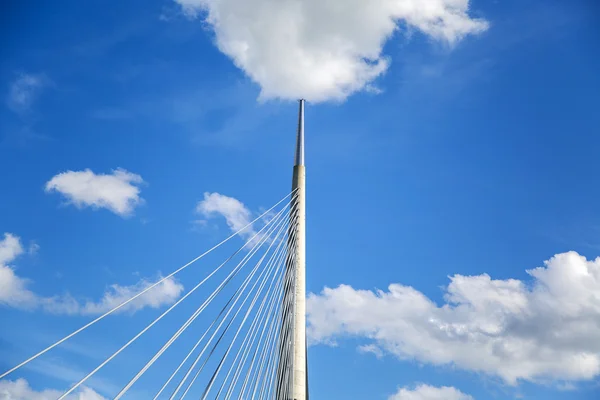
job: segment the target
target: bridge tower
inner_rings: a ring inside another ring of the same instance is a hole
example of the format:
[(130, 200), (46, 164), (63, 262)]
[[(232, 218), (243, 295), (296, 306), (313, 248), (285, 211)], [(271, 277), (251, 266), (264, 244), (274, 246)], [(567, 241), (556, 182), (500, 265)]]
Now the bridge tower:
[(306, 345), (306, 292), (305, 269), (305, 176), (304, 153), (304, 112), (305, 100), (301, 99), (299, 103), (299, 111), (296, 148), (292, 182), (292, 190), (295, 197), (291, 205), (291, 209), (290, 242), (290, 254), (286, 268), (286, 272), (289, 284), (285, 286), (283, 301), (284, 301), (279, 350), (279, 360), (277, 377), (276, 400), (308, 400), (307, 350)]

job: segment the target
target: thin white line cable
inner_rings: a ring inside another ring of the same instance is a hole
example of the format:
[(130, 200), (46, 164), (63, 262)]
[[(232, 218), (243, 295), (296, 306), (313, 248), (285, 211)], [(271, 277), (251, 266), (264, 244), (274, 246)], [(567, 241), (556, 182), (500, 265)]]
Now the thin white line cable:
[[(213, 353), (230, 326), (237, 316), (250, 295), (260, 280), (257, 280), (252, 287), (244, 300), (232, 318), (211, 350), (207, 358), (199, 369), (194, 377), (180, 398), (183, 399), (202, 370), (206, 363)], [(189, 368), (186, 374), (171, 396), (170, 400), (174, 399), (174, 398), (185, 382), (201, 358), (208, 346), (211, 342), (231, 311), (233, 310), (233, 305), (232, 307), (215, 331), (203, 349), (194, 362)], [(254, 275), (268, 254), (274, 242), (272, 242), (266, 252), (258, 262), (251, 274)], [(280, 229), (275, 239), (276, 240), (282, 230)], [(259, 275), (258, 279), (260, 279), (264, 272), (264, 270)], [(283, 224), (282, 228), (286, 226)]]
[[(282, 306), (281, 300), (286, 282), (282, 279), (280, 292), (278, 293), (277, 302), (277, 306), (274, 312), (275, 317), (272, 321), (270, 331), (268, 335), (268, 339), (262, 352), (260, 363), (252, 393), (252, 399), (256, 398), (256, 393), (259, 387), (264, 387), (265, 383), (269, 380), (271, 372), (269, 372), (272, 358), (276, 350), (277, 339), (279, 330), (281, 323), (281, 319), (280, 310)], [(283, 262), (283, 271), (285, 271), (285, 262)], [(261, 391), (259, 395), (262, 396), (262, 388)], [(295, 237), (293, 242), (295, 245)]]
[[(256, 297), (262, 290), (264, 283), (261, 279), (265, 273), (270, 273), (270, 262), (273, 254), (265, 267), (250, 290), (242, 303), (217, 340), (204, 362), (200, 367), (186, 388), (180, 399), (183, 399), (187, 394), (221, 341), (242, 309), (244, 305), (252, 293), (257, 284), (261, 282), (260, 288), (258, 289), (257, 293), (250, 306), (249, 311), (254, 307)], [(216, 334), (215, 331), (202, 351), (195, 360), (193, 365), (189, 368), (187, 374), (180, 383), (175, 392), (171, 395), (170, 400), (174, 398), (177, 392), (185, 382), (196, 365), (202, 356), (204, 352)], [(258, 262), (255, 268), (255, 271), (261, 265), (275, 242), (272, 242), (269, 246), (269, 248)], [(244, 325), (247, 315), (241, 323), (240, 328)], [(277, 237), (280, 235), (283, 230), (279, 230)], [(280, 227), (285, 229), (285, 224)], [(221, 326), (225, 320), (225, 319), (221, 322)]]
[[(159, 391), (155, 396), (153, 400), (156, 400), (176, 375), (196, 349), (214, 325), (218, 322), (220, 318), (227, 309), (233, 300), (234, 302), (232, 308), (237, 302), (243, 291), (249, 281), (254, 274), (253, 275), (253, 271), (245, 280), (242, 284), (230, 298), (220, 312), (193, 347), (169, 378), (163, 385)], [(248, 254), (251, 258), (256, 252), (253, 247), (253, 251)], [(246, 264), (245, 259), (243, 259), (238, 266), (243, 262)], [(221, 325), (220, 324), (216, 330), (217, 332)], [(228, 313), (224, 319), (230, 314)]]
[[(232, 365), (237, 365), (232, 382), (229, 386), (226, 395), (225, 400), (229, 399), (230, 395), (237, 384), (237, 382), (239, 375), (247, 357), (247, 353), (251, 345), (248, 346), (248, 340), (249, 338), (247, 334), (237, 352)], [(279, 272), (282, 261), (285, 260), (287, 252), (286, 253), (285, 248), (290, 245), (287, 242), (285, 246), (282, 247), (283, 250), (278, 257), (277, 264), (277, 268), (278, 272)], [(218, 393), (217, 393), (216, 397), (217, 399), (227, 383), (231, 370), (229, 370), (227, 375), (222, 383)], [(280, 289), (279, 287), (278, 292), (274, 292), (273, 296), (278, 298), (281, 287)], [(257, 323), (258, 319), (256, 317), (250, 329)], [(238, 359), (241, 356), (243, 360), (238, 363)], [(285, 270), (283, 270), (282, 278), (285, 275)]]
[[(217, 322), (221, 316), (223, 312), (229, 304), (228, 302), (216, 319), (213, 321), (209, 327), (203, 334), (193, 347), (188, 353), (182, 362), (178, 366), (154, 397), (153, 400), (157, 400), (158, 398), (177, 374), (190, 357), (206, 336), (211, 329)], [(233, 299), (233, 297), (229, 300)]]
[[(123, 346), (104, 361), (91, 372), (74, 385), (60, 397), (56, 400), (62, 400), (109, 362), (113, 359), (153, 326), (184, 300), (216, 273), (228, 261), (234, 256), (231, 256), (226, 262), (222, 264), (204, 279), (169, 308), (147, 326)], [(239, 249), (233, 254), (235, 255), (240, 251), (264, 229), (271, 224), (270, 223), (266, 225)]]
[[(233, 346), (236, 341), (238, 336), (242, 329), (255, 304), (267, 281), (266, 278), (261, 284), (241, 323), (237, 331), (223, 356), (220, 361), (207, 386), (204, 391), (202, 396), (202, 400), (204, 400), (210, 391), (214, 382), (220, 371), (223, 364), (230, 352)], [(273, 280), (271, 280), (271, 283), (267, 292), (268, 294), (271, 289)]]
[[(235, 299), (230, 309), (223, 319), (225, 320), (239, 299), (250, 280), (254, 275), (260, 264), (257, 264), (248, 276), (223, 308), (219, 314), (211, 324), (177, 368), (160, 390), (155, 396), (154, 400), (159, 396), (196, 349), (213, 326), (219, 319), (232, 301)], [(277, 228), (280, 222), (275, 222), (280, 216), (276, 216), (271, 220), (273, 223), (273, 230), (269, 234), (265, 234), (253, 248), (240, 262), (235, 268), (233, 272), (241, 270), (260, 248)], [(200, 357), (216, 333), (222, 325), (223, 321), (215, 330), (208, 343), (200, 354)]]
[[(286, 370), (286, 376), (285, 380), (286, 386), (285, 397), (286, 399), (290, 397), (292, 393), (293, 381), (293, 373), (292, 369), (293, 365), (293, 354), (296, 350), (294, 346), (294, 330), (295, 322), (296, 286), (297, 282), (294, 278), (292, 289), (292, 308), (289, 328), (289, 349), (287, 355), (288, 360)], [(296, 273), (297, 265), (294, 259), (294, 276)]]
[[(240, 347), (240, 349), (244, 349), (244, 353), (250, 348), (253, 343), (253, 339), (256, 335), (256, 334), (260, 329), (265, 318), (268, 314), (267, 310), (271, 306), (272, 302), (271, 298), (273, 297), (274, 291), (268, 293), (264, 296), (257, 313), (252, 324), (245, 335), (244, 341)], [(244, 365), (245, 361), (243, 358), (237, 365), (235, 359), (228, 370), (228, 375), (233, 371), (235, 364), (239, 367)], [(219, 391), (215, 396), (215, 399), (219, 398), (220, 394), (222, 391), (223, 385), (226, 381), (224, 380)], [(236, 381), (235, 378), (232, 382), (235, 386)], [(239, 349), (238, 352), (239, 355)]]
[[(171, 381), (200, 344), (204, 338), (215, 324), (219, 321), (220, 318), (234, 299), (235, 301), (230, 309), (230, 310), (234, 307), (245, 288), (246, 288), (247, 284), (254, 274), (256, 270), (255, 268), (242, 284), (231, 297), (222, 309), (218, 316), (213, 320), (211, 324), (206, 330), (174, 372), (173, 373), (161, 388), (154, 398), (156, 400), (158, 397), (164, 390)], [(215, 331), (218, 331), (221, 325), (219, 325)], [(229, 315), (229, 311), (224, 318), (225, 319)], [(254, 252), (250, 254), (252, 256), (256, 253)], [(213, 335), (217, 333), (213, 333)]]
[(251, 387), (252, 394), (250, 398), (255, 399), (258, 390), (262, 382), (266, 381), (268, 375), (267, 370), (269, 357), (272, 344), (275, 339), (276, 333), (276, 325), (278, 321), (277, 317), (272, 320), (267, 332), (267, 338), (264, 345), (264, 348), (258, 350), (260, 355), (256, 378), (255, 377), (254, 383)]
[[(297, 263), (297, 258), (294, 257), (291, 265), (294, 276), (293, 283), (290, 291), (291, 295), (291, 311), (289, 311), (288, 341), (288, 348), (286, 356), (287, 359), (285, 371), (285, 377), (284, 382), (286, 386), (284, 394), (284, 398), (288, 399), (292, 395), (293, 389), (293, 358), (296, 350), (294, 340), (294, 332), (296, 313), (295, 304), (296, 306), (297, 282), (295, 278), (298, 266)], [(292, 207), (296, 212), (298, 209), (298, 204), (296, 201)], [(295, 248), (294, 253), (295, 255)]]
[(293, 324), (290, 315), (293, 314), (293, 295), (295, 283), (295, 243), (290, 249), (286, 267), (286, 273), (290, 279), (286, 279), (286, 287), (284, 291), (284, 296), (282, 310), (282, 326), (279, 340), (277, 365), (277, 371), (275, 381), (276, 386), (275, 390), (278, 396), (285, 395), (289, 386), (289, 381), (288, 370), (292, 351), (291, 344), (292, 342), (291, 337)]
[(250, 398), (254, 399), (261, 384), (261, 379), (265, 382), (268, 376), (267, 373), (268, 361), (270, 353), (272, 349), (272, 344), (275, 340), (277, 330), (277, 326), (279, 323), (279, 318), (278, 311), (280, 304), (279, 299), (283, 289), (284, 283), (282, 278), (281, 286), (274, 301), (276, 305), (270, 317), (275, 316), (271, 321), (268, 328), (264, 329), (267, 333), (263, 348), (256, 349), (260, 355), (259, 362), (254, 382), (251, 388), (252, 394)]
[(292, 354), (294, 350), (292, 345), (293, 341), (293, 325), (295, 282), (295, 277), (296, 261), (293, 257), (288, 265), (287, 271), (293, 276), (290, 286), (288, 286), (284, 302), (283, 314), (283, 330), (281, 339), (280, 355), (279, 362), (281, 366), (278, 370), (276, 381), (278, 387), (277, 390), (278, 396), (283, 395), (284, 399), (288, 397), (291, 384), (291, 378), (290, 369)]
[[(164, 345), (127, 384), (115, 397), (114, 400), (119, 400), (131, 387), (154, 363), (174, 342), (195, 320), (214, 298), (219, 294), (221, 290), (230, 280), (226, 279), (220, 287), (215, 291), (213, 296), (205, 301), (194, 313)], [(286, 213), (278, 215), (281, 216)]]
[[(254, 370), (254, 366), (256, 359), (256, 355), (260, 347), (261, 340), (263, 337), (265, 330), (269, 323), (271, 319), (271, 315), (267, 315), (268, 318), (266, 324), (261, 324), (263, 328), (258, 330), (253, 338), (249, 349), (254, 346), (254, 342), (258, 339), (258, 342), (250, 360), (250, 364), (243, 382), (241, 389), (240, 397), (244, 398), (249, 378)], [(270, 307), (271, 311), (273, 303), (270, 303)], [(246, 355), (246, 359), (250, 353), (249, 351)]]
[[(270, 399), (278, 393), (279, 387), (278, 382), (276, 379), (279, 375), (279, 364), (283, 362), (281, 358), (281, 342), (285, 336), (284, 315), (285, 308), (284, 299), (285, 291), (294, 275), (288, 272), (288, 268), (293, 261), (293, 255), (295, 254), (296, 238), (294, 238), (292, 245), (288, 247), (288, 256), (284, 267), (286, 272), (287, 278), (284, 282), (284, 293), (282, 293), (282, 297), (278, 315), (279, 319), (278, 324), (278, 333), (277, 340), (274, 341), (272, 349), (270, 370), (269, 375), (269, 379), (264, 381), (259, 397), (263, 399), (263, 392), (265, 395), (264, 399)], [(296, 230), (294, 230), (294, 235), (295, 237)]]
[[(260, 390), (258, 395), (258, 399), (263, 399), (263, 395), (265, 391), (270, 386), (267, 386), (272, 380), (275, 373), (276, 361), (277, 343), (278, 333), (281, 333), (278, 329), (281, 323), (281, 319), (279, 315), (275, 321), (275, 324), (271, 343), (268, 349), (267, 354), (268, 354), (266, 362), (267, 362), (266, 371), (264, 378), (260, 386)], [(253, 392), (252, 398), (255, 399), (255, 392)], [(278, 312), (279, 308), (275, 311)]]
[(39, 352), (12, 368), (0, 375), (0, 379), (1, 379), (27, 364), (57, 346), (111, 314), (123, 307), (142, 295), (173, 276), (189, 266), (199, 260), (237, 235), (266, 215), (297, 190), (297, 189), (288, 194), (273, 206), (258, 217), (225, 239), (202, 254), (181, 267), (127, 300), (118, 305), (80, 328)]
[[(245, 322), (253, 307), (257, 297), (255, 297), (242, 322), (221, 360), (203, 393), (202, 400), (204, 400), (210, 391), (215, 380), (219, 373), (222, 366), (224, 362), (227, 358)], [(270, 285), (270, 287), (273, 287), (273, 279)], [(260, 285), (263, 285), (267, 282), (264, 282)], [(262, 288), (258, 290), (262, 292)], [(275, 278), (276, 274), (272, 277)], [(268, 292), (271, 290), (269, 287)]]
[[(238, 351), (232, 364), (236, 364), (237, 366), (234, 376), (234, 380), (236, 379), (240, 371), (239, 370), (243, 363), (236, 363), (239, 357), (244, 355), (246, 351), (245, 347), (247, 338), (245, 338), (243, 343), (242, 343), (241, 347)], [(283, 256), (283, 259), (287, 258), (285, 248), (290, 244), (286, 243), (287, 245), (282, 247), (283, 251), (281, 252), (281, 256)], [(229, 372), (222, 384), (222, 388), (226, 384), (229, 374)], [(227, 399), (232, 388), (230, 387), (226, 394)], [(280, 256), (277, 262), (279, 267), (282, 258)], [(255, 320), (252, 324), (256, 323), (256, 318)], [(242, 347), (244, 351), (242, 353)], [(217, 395), (218, 396), (221, 390)], [(285, 275), (285, 271), (284, 272)]]
[[(232, 384), (229, 385), (225, 398), (228, 399), (233, 389), (236, 385), (237, 379), (245, 362), (247, 356), (246, 354), (251, 345), (248, 346), (248, 341), (249, 337), (254, 335), (246, 335), (240, 347), (237, 352), (232, 364), (237, 366), (234, 374)], [(221, 385), (215, 399), (218, 399), (226, 384), (233, 369), (230, 368)], [(285, 253), (285, 246), (283, 246), (281, 251), (277, 257), (278, 258), (276, 263), (277, 267), (275, 271), (279, 272), (281, 261)], [(253, 331), (259, 320), (258, 314), (254, 319), (250, 328), (249, 331)], [(273, 291), (273, 297), (277, 297), (277, 292)], [(239, 356), (242, 356), (242, 360), (238, 362)], [(260, 316), (260, 320), (262, 323), (262, 316)], [(272, 300), (270, 300), (271, 305)]]
[[(286, 282), (282, 278), (281, 288), (277, 298), (277, 306), (274, 312), (276, 316), (273, 322), (271, 342), (265, 353), (267, 355), (266, 360), (265, 374), (262, 383), (260, 386), (259, 398), (263, 398), (263, 394), (266, 388), (267, 382), (270, 382), (274, 376), (276, 363), (277, 359), (276, 356), (278, 341), (281, 331), (282, 316), (281, 315), (283, 290), (284, 290)], [(285, 259), (283, 265), (283, 270), (284, 272), (283, 277), (285, 277)], [(256, 388), (253, 392), (252, 398), (255, 398)]]

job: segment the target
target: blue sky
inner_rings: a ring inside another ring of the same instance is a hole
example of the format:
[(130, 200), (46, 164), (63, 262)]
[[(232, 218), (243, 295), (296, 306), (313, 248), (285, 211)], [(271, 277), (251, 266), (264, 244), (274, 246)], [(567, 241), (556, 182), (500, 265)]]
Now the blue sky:
[[(230, 233), (229, 228), (264, 210), (289, 193), (298, 97), (306, 97), (307, 231), (307, 290), (311, 294), (309, 363), (311, 397), (318, 399), (513, 399), (594, 399), (599, 395), (600, 357), (600, 260), (600, 212), (598, 208), (600, 71), (599, 8), (592, 0), (431, 1), (432, 9), (402, 10), (394, 0), (381, 1), (376, 10), (365, 1), (304, 2), (300, 23), (287, 8), (293, 1), (267, 8), (265, 1), (133, 0), (118, 2), (69, 0), (58, 3), (24, 1), (3, 5), (1, 28), (4, 37), (0, 67), (0, 161), (2, 189), (0, 200), (0, 370), (5, 370), (88, 321), (116, 297), (132, 293), (189, 261)], [(133, 312), (112, 316), (94, 329), (1, 381), (1, 390), (15, 390), (15, 379), (24, 378), (30, 390), (52, 399), (50, 390), (64, 390), (195, 283), (193, 271), (187, 272)], [(133, 348), (131, 355), (89, 382), (89, 388), (107, 398), (114, 396), (145, 355), (142, 348)], [(139, 399), (155, 389), (150, 378), (137, 389)], [(197, 205), (217, 201), (213, 213)], [(168, 326), (146, 340), (166, 337)]]

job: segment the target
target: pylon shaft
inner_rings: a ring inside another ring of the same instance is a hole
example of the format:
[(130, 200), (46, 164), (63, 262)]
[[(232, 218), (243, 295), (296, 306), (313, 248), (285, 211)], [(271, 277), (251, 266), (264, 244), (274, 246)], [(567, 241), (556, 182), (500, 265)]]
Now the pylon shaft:
[(295, 270), (293, 330), (293, 338), (292, 389), (293, 395), (290, 399), (299, 400), (306, 400), (306, 310), (305, 295), (306, 291), (305, 262), (305, 169), (304, 165), (298, 165), (294, 167), (294, 184), (297, 188), (297, 196), (296, 209), (297, 215), (296, 238), (296, 242), (294, 258)]
[(290, 228), (291, 232), (295, 231), (295, 245), (288, 247), (292, 253), (287, 268), (287, 276), (291, 275), (292, 284), (286, 287), (284, 297), (282, 327), (281, 331), (277, 389), (277, 400), (308, 400), (307, 387), (306, 332), (306, 310), (305, 295), (306, 291), (305, 270), (305, 177), (304, 154), (304, 100), (300, 100), (297, 146), (295, 156), (295, 165), (293, 170), (292, 187), (295, 199), (292, 203), (291, 215), (293, 224)]

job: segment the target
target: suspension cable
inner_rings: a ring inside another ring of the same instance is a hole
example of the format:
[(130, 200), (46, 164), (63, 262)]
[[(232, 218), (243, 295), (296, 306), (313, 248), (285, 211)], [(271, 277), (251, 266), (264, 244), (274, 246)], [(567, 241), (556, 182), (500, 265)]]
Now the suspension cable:
[[(248, 335), (244, 340), (233, 361), (233, 364), (237, 366), (234, 374), (232, 383), (230, 384), (226, 393), (226, 399), (229, 399), (230, 396), (237, 383), (237, 380), (243, 366), (247, 357), (247, 353), (251, 345), (247, 347), (248, 341)], [(277, 262), (278, 266), (278, 269), (280, 269), (281, 263), (286, 259), (287, 251), (283, 250), (281, 253), (279, 258)], [(218, 398), (226, 384), (229, 376), (232, 370), (230, 370), (222, 383), (218, 393), (217, 392), (216, 398)], [(274, 298), (278, 298), (281, 293), (281, 288), (275, 293)], [(240, 356), (242, 357), (242, 361), (238, 363), (237, 361)], [(283, 270), (282, 278), (285, 277), (285, 270)], [(295, 231), (293, 237), (293, 238), (289, 240), (295, 240)], [(253, 324), (254, 324), (258, 321), (256, 318)]]
[(157, 286), (202, 258), (228, 241), (239, 234), (259, 220), (264, 217), (272, 210), (290, 196), (295, 194), (296, 189), (295, 189), (280, 200), (274, 205), (255, 219), (225, 239), (202, 254), (176, 270), (148, 287), (132, 297), (116, 306), (90, 322), (49, 346), (12, 368), (1, 374), (0, 375), (0, 380), (57, 346), (98, 322), (107, 316), (115, 312), (150, 290)]
[(187, 293), (180, 299), (147, 326), (123, 346), (110, 356), (91, 372), (75, 384), (60, 397), (56, 400), (62, 400), (109, 362), (113, 359), (153, 326), (189, 296), (216, 273), (221, 268), (238, 253), (267, 227), (271, 226), (272, 220), (251, 237), (250, 239), (229, 258), (203, 280)]
[[(117, 395), (113, 400), (119, 400), (129, 389), (172, 344), (193, 322), (208, 305), (232, 279), (240, 269), (237, 269), (235, 274), (232, 273), (211, 295), (179, 329), (147, 363), (127, 384)], [(269, 235), (265, 234), (264, 240), (259, 247), (267, 240), (275, 229), (273, 229)], [(277, 221), (283, 215), (280, 210), (277, 216)], [(281, 219), (285, 221), (285, 218)]]
[[(196, 379), (214, 352), (216, 348), (231, 325), (236, 318), (240, 311), (259, 281), (258, 279), (254, 284), (238, 309), (226, 327), (209, 353), (207, 358), (196, 373), (192, 380), (188, 385), (180, 399), (184, 398), (190, 389)], [(215, 331), (201, 352), (196, 358), (193, 364), (189, 367), (187, 372), (171, 396), (170, 400), (174, 399), (174, 398), (185, 382), (218, 332), (221, 326), (222, 326), (230, 312), (233, 310), (233, 305), (232, 307)], [(257, 263), (253, 271), (255, 273), (266, 257), (274, 242), (269, 245), (269, 248)], [(259, 275), (259, 279), (266, 272), (264, 271)], [(277, 238), (281, 232), (281, 229), (277, 235)], [(286, 226), (285, 224), (280, 227), (282, 228)]]
[[(245, 355), (247, 351), (247, 346), (249, 343), (249, 335), (247, 334), (237, 352), (235, 357), (233, 361), (233, 365), (237, 365), (232, 381), (226, 394), (227, 399), (232, 388), (235, 387), (235, 381), (236, 381), (241, 368), (245, 362)], [(230, 369), (227, 374), (223, 381), (215, 398), (218, 398), (227, 383), (229, 377), (233, 369)], [(284, 247), (281, 247), (281, 250), (278, 256), (277, 263), (277, 271), (279, 272), (281, 261), (285, 253)], [(262, 322), (262, 316), (257, 315), (254, 320), (249, 330), (249, 331), (253, 331), (256, 324), (260, 325), (259, 320)], [(242, 356), (242, 361), (238, 363), (238, 358)], [(274, 292), (274, 298), (277, 297), (277, 292)]]

